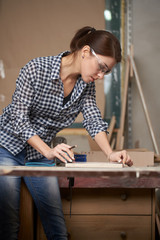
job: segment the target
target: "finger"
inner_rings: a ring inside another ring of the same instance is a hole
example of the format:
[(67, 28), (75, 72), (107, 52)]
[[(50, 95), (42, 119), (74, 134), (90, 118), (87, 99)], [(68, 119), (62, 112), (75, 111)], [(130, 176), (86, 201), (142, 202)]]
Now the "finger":
[(127, 158), (126, 163), (128, 166), (132, 166), (133, 164), (133, 162), (128, 154), (127, 153)]
[(74, 146), (72, 146), (64, 144), (63, 145), (61, 144), (57, 147), (60, 149), (67, 155), (66, 157), (63, 153), (62, 155), (66, 158), (67, 158), (68, 162), (69, 160), (69, 158), (73, 160), (75, 160), (74, 156), (74, 152), (70, 149), (74, 148)]
[(55, 154), (55, 156), (62, 161), (65, 162), (67, 161), (72, 162), (72, 160), (69, 155), (68, 156), (66, 150), (67, 152), (69, 148), (67, 147), (70, 147), (68, 144), (66, 148), (66, 144), (59, 144), (54, 148)]
[(61, 144), (59, 144), (55, 147), (67, 152), (69, 149), (71, 152), (74, 147), (75, 149), (75, 146), (71, 146), (63, 143)]
[(77, 147), (77, 145), (72, 145), (74, 146), (71, 146), (65, 150), (69, 156), (72, 160), (75, 160), (74, 155), (74, 153), (72, 149), (73, 149)]
[(59, 158), (57, 159), (64, 163), (67, 163), (67, 160), (60, 155), (56, 158)]
[(70, 159), (75, 160), (74, 156), (74, 152), (72, 150), (68, 149), (65, 151), (67, 155)]
[(128, 165), (130, 168), (133, 164), (133, 162), (130, 162)]
[(132, 166), (133, 165), (133, 161), (130, 159), (127, 164), (128, 166)]
[(59, 154), (61, 156), (67, 161), (70, 162), (72, 162), (72, 159), (71, 158), (66, 151), (62, 150), (61, 150)]
[(125, 164), (127, 160), (127, 153), (124, 149), (124, 151), (121, 151), (121, 157), (123, 164)]
[(65, 151), (66, 150), (71, 148), (72, 146), (62, 143), (58, 144), (54, 147), (56, 149), (60, 149)]
[(122, 162), (121, 153), (122, 152), (112, 152), (109, 156), (109, 161), (114, 162), (122, 163), (120, 162)]
[(57, 153), (56, 152), (55, 157), (61, 161), (62, 162), (66, 163), (68, 161), (62, 156), (60, 155), (62, 154)]

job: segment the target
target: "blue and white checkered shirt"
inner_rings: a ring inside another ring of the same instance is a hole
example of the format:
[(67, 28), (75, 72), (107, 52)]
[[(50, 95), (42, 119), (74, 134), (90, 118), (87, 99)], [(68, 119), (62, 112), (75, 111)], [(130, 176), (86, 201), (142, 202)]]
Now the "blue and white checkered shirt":
[(96, 104), (95, 93), (95, 84), (93, 83), (86, 84), (81, 77), (79, 77), (73, 90), (70, 100), (63, 106), (64, 95), (63, 84), (60, 78), (60, 68), (62, 56), (67, 52), (63, 52), (56, 56), (40, 57), (32, 60), (22, 68), (16, 82), (16, 89), (13, 95), (11, 104), (8, 105), (3, 111), (3, 113), (0, 117), (0, 145), (4, 147), (14, 155), (18, 154), (20, 152), (25, 148), (27, 149), (27, 160), (39, 159), (43, 156), (27, 143), (28, 139), (35, 135), (37, 135), (45, 142), (49, 145), (58, 132), (64, 128), (66, 128), (72, 124), (79, 113), (82, 112), (84, 118), (83, 125), (90, 134), (93, 139), (97, 133), (107, 130), (108, 124), (103, 121), (99, 110)]

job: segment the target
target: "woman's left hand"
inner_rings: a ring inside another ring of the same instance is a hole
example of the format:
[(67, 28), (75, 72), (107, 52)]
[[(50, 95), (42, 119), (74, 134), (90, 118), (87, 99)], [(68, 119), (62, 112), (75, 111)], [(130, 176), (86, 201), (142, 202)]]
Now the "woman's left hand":
[(122, 151), (113, 152), (109, 154), (109, 158), (108, 156), (109, 161), (113, 162), (117, 162), (125, 164), (129, 166), (132, 166), (133, 164), (133, 162), (130, 157), (126, 150), (122, 150)]

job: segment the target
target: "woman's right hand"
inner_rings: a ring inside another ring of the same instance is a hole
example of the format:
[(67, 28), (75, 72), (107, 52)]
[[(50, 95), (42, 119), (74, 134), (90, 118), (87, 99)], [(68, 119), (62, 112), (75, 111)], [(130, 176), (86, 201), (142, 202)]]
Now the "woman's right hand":
[(27, 141), (28, 143), (29, 144), (44, 156), (49, 160), (54, 160), (54, 158), (58, 158), (61, 161), (66, 163), (66, 161), (71, 162), (74, 160), (74, 156), (73, 151), (69, 148), (71, 148), (71, 146), (63, 143), (59, 144), (55, 147), (54, 148), (50, 148), (38, 135), (34, 135)]
[(72, 150), (70, 149), (71, 147), (72, 146), (62, 143), (60, 144), (59, 144), (53, 148), (49, 148), (51, 149), (47, 151), (46, 156), (47, 159), (52, 160), (55, 158), (57, 158), (61, 161), (65, 163), (68, 161), (68, 162), (72, 162), (73, 159), (74, 161), (74, 154)]

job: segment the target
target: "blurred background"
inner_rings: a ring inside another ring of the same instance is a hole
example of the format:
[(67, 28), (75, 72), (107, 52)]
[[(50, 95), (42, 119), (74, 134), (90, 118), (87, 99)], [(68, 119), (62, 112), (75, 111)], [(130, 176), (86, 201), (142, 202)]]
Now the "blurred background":
[[(116, 116), (115, 132), (119, 128), (123, 94), (124, 88), (124, 79), (126, 67), (126, 59), (129, 47), (132, 43), (134, 51), (134, 57), (139, 75), (152, 124), (159, 148), (160, 148), (160, 132), (159, 128), (160, 112), (159, 90), (160, 88), (159, 70), (160, 54), (160, 46), (159, 42), (160, 36), (160, 20), (159, 16), (160, 0), (133, 0), (80, 0), (0, 0), (0, 113), (2, 113), (2, 109), (10, 103), (13, 92), (14, 92), (16, 79), (21, 68), (30, 60), (37, 57), (44, 56), (55, 55), (65, 50), (69, 50), (69, 45), (72, 38), (76, 31), (80, 28), (87, 25), (100, 29), (106, 29), (113, 32), (121, 41), (124, 61), (114, 69), (112, 74), (108, 76), (102, 81), (97, 81), (96, 85), (97, 89), (97, 103), (105, 120), (110, 122), (112, 115)], [(125, 130), (125, 141), (124, 146), (127, 148), (146, 148), (149, 150), (154, 150), (153, 145), (137, 88), (134, 78), (132, 78), (129, 87), (128, 104), (126, 113)], [(68, 143), (73, 144), (78, 144), (78, 151), (90, 151), (90, 146), (87, 133), (83, 130), (81, 122), (83, 117), (80, 115), (77, 119), (75, 125), (69, 130), (60, 134), (67, 138)]]

